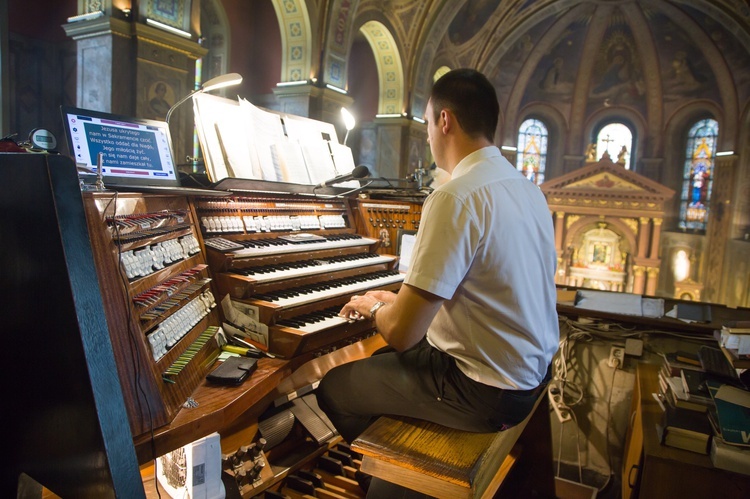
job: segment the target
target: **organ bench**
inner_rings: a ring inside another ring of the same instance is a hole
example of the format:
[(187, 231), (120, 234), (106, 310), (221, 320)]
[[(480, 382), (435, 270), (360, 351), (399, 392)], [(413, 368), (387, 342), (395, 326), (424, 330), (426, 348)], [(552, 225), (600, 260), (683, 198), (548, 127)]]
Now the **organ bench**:
[(439, 498), (492, 498), (499, 492), (508, 497), (555, 497), (550, 427), (547, 394), (545, 389), (540, 395), (531, 414), (519, 425), (498, 433), (475, 433), (451, 429), (437, 424), (409, 418), (385, 416), (381, 417), (353, 442), (351, 448), (363, 456), (361, 471), (383, 480)]

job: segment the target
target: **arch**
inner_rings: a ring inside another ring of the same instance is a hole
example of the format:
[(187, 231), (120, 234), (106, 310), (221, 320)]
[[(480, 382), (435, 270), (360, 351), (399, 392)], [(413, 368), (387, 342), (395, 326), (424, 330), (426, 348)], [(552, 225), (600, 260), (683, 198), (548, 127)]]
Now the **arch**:
[(536, 185), (543, 183), (546, 172), (546, 166), (549, 150), (548, 146), (549, 140), (549, 127), (543, 119), (535, 117), (529, 117), (520, 123), (522, 124), (518, 128), (518, 147), (516, 161), (516, 169)]
[[(546, 104), (538, 103), (534, 103), (523, 108), (518, 115), (518, 123), (513, 124), (513, 128), (517, 131), (521, 123), (527, 119), (532, 118), (540, 119), (547, 126), (549, 135), (548, 139), (547, 162), (545, 176), (546, 179), (553, 178), (563, 173), (563, 163), (555, 164), (555, 160), (560, 160), (563, 156), (562, 146), (563, 146), (562, 140), (567, 134), (567, 123), (565, 117), (558, 109)], [(517, 141), (513, 141), (513, 145), (518, 146)]]
[[(423, 116), (425, 111), (428, 97), (432, 84), (432, 76), (436, 68), (435, 61), (440, 42), (446, 35), (449, 25), (466, 0), (443, 2), (421, 39), (420, 45), (415, 48), (413, 53), (419, 57), (411, 67), (411, 72), (409, 76), (409, 82), (411, 90), (410, 100), (408, 104), (408, 112), (414, 116)], [(452, 67), (456, 67), (448, 63)]]
[(280, 81), (285, 82), (305, 81), (313, 77), (312, 70), (312, 54), (313, 50), (312, 41), (312, 30), (306, 0), (272, 0), (279, 22), (282, 47), (282, 65)]
[[(713, 101), (705, 100), (697, 100), (681, 107), (670, 116), (666, 124), (664, 133), (665, 153), (665, 169), (663, 179), (663, 184), (679, 192), (682, 187), (683, 165), (686, 142), (686, 133), (692, 123), (700, 119), (709, 117), (719, 121), (719, 143), (722, 143), (721, 137), (724, 132), (724, 119), (722, 111)], [(680, 196), (676, 196), (672, 199), (670, 213), (679, 213)]]
[(584, 151), (590, 142), (595, 138), (594, 133), (607, 124), (617, 122), (632, 126), (633, 136), (633, 148), (630, 152), (633, 171), (638, 171), (638, 162), (643, 156), (643, 152), (646, 147), (645, 143), (648, 139), (646, 132), (646, 124), (643, 117), (638, 113), (629, 108), (621, 107), (610, 107), (601, 109), (592, 114), (582, 129), (581, 138), (580, 151)]
[(595, 228), (600, 222), (605, 222), (611, 227), (616, 228), (615, 232), (621, 235), (627, 243), (627, 248), (634, 257), (638, 247), (637, 236), (630, 227), (619, 218), (602, 217), (593, 215), (582, 217), (567, 228), (563, 244), (563, 248), (571, 246), (576, 238), (581, 234), (586, 232), (590, 228)]
[(404, 75), (402, 62), (399, 49), (393, 36), (388, 28), (379, 21), (371, 20), (366, 22), (361, 26), (360, 31), (368, 42), (374, 54), (378, 70), (379, 88), (378, 114), (385, 115), (402, 114), (404, 110)]
[(451, 70), (450, 66), (445, 65), (441, 65), (441, 66), (437, 68), (433, 74), (433, 83), (436, 81), (445, 74)]

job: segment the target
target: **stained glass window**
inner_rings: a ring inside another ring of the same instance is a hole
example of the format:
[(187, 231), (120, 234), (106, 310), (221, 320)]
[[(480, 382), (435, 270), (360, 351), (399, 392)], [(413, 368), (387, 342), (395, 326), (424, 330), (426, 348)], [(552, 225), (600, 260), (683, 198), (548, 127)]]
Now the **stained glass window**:
[(544, 123), (536, 119), (527, 119), (521, 125), (519, 129), (517, 156), (517, 169), (523, 173), (526, 177), (536, 185), (540, 185), (544, 180), (548, 143), (548, 133), (547, 128)]
[(680, 222), (680, 228), (692, 230), (705, 231), (708, 219), (708, 207), (711, 193), (716, 145), (718, 134), (718, 122), (712, 119), (705, 119), (699, 121), (692, 126), (688, 133), (684, 168), (683, 185), (681, 195)]
[(631, 169), (631, 153), (633, 146), (633, 135), (629, 127), (621, 123), (610, 123), (602, 128), (597, 135), (596, 158), (599, 161), (606, 151), (613, 162), (623, 165), (627, 169)]

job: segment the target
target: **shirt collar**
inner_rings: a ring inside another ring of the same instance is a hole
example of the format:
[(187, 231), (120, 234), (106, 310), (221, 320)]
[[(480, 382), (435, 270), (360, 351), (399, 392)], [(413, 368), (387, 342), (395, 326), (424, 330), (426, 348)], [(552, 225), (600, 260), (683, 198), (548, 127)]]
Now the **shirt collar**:
[(451, 178), (457, 178), (469, 172), (473, 167), (473, 166), (482, 161), (490, 158), (500, 156), (501, 152), (497, 146), (492, 145), (492, 146), (483, 147), (473, 152), (466, 156), (457, 164), (452, 173)]

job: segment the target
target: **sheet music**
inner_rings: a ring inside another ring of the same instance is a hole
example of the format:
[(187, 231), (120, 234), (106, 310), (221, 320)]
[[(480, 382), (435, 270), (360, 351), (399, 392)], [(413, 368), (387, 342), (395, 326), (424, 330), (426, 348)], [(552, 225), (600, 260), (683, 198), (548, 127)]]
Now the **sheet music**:
[(311, 184), (310, 176), (306, 165), (301, 146), (297, 140), (283, 139), (285, 140), (272, 145), (272, 153), (274, 160), (274, 164), (279, 174), (279, 179), (286, 182), (292, 182), (306, 184)]
[[(351, 149), (338, 143), (335, 127), (331, 124), (303, 117), (277, 113), (261, 109), (241, 97), (236, 101), (205, 94), (196, 94), (193, 98), (197, 128), (207, 172), (214, 182), (229, 177), (288, 182), (311, 185), (318, 184), (335, 177), (351, 172), (355, 167)], [(355, 188), (361, 186), (357, 180), (336, 185)]]
[(223, 153), (223, 158), (227, 172), (227, 176), (252, 179), (259, 178), (253, 169), (253, 162), (251, 154), (252, 148), (248, 147), (248, 143), (245, 139), (244, 127), (238, 126), (237, 120), (233, 119), (222, 119), (216, 122), (216, 129), (218, 141)]
[(348, 146), (332, 142), (330, 144), (332, 152), (335, 168), (340, 176), (350, 173), (355, 167), (353, 155), (351, 150)]
[(272, 145), (283, 141), (285, 137), (283, 124), (279, 115), (265, 111), (255, 106), (245, 99), (240, 99), (240, 108), (245, 119), (245, 129), (248, 137), (254, 144), (263, 180), (281, 181), (274, 167), (272, 151)]
[(317, 184), (332, 178), (338, 176), (329, 147), (327, 142), (321, 139), (310, 139), (308, 140), (300, 140), (300, 144), (310, 178), (311, 184)]
[(231, 122), (238, 111), (238, 103), (225, 99), (217, 99), (213, 96), (206, 94), (196, 94), (193, 98), (193, 103), (197, 132), (202, 146), (204, 163), (207, 172), (212, 181), (217, 181), (230, 176), (224, 158), (223, 151), (216, 128), (217, 123), (225, 119)]

